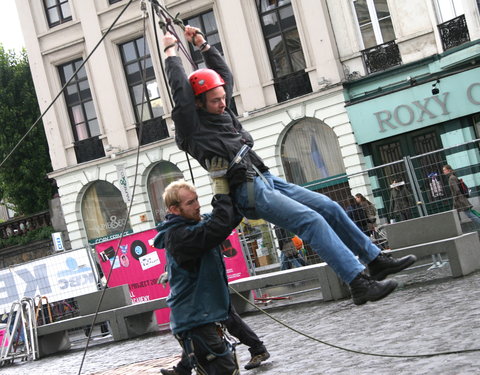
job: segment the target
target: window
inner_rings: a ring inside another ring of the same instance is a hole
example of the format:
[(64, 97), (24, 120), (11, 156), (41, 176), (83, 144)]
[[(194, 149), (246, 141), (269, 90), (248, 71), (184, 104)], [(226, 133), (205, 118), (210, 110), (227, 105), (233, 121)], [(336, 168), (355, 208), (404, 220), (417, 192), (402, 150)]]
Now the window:
[[(120, 45), (121, 55), (131, 100), (133, 105), (137, 124), (143, 123), (144, 127), (143, 131), (146, 138), (142, 137), (141, 144), (147, 143), (167, 137), (168, 133), (165, 122), (162, 119), (164, 112), (162, 100), (156, 79), (148, 46), (145, 42), (144, 36)], [(158, 119), (160, 121), (148, 121)]]
[(434, 0), (435, 8), (437, 12), (437, 15), (439, 23), (445, 22), (464, 14), (463, 6), (461, 1), (447, 0)]
[(109, 4), (113, 4), (121, 1), (123, 0), (109, 0)]
[(72, 17), (70, 7), (68, 0), (44, 0), (44, 3), (48, 21), (49, 27), (53, 27), (59, 25), (68, 21), (72, 20)]
[(358, 24), (362, 38), (363, 48), (366, 49), (391, 41), (395, 40), (395, 35), (389, 10), (387, 0), (353, 0), (354, 9), (356, 14)]
[(276, 78), (285, 76), (289, 74), (303, 70), (305, 67), (305, 62), (295, 18), (290, 0), (256, 0), (258, 12), (262, 26), (263, 32), (271, 62), (273, 73)]
[(444, 51), (453, 48), (470, 41), (470, 36), (461, 1), (445, 0), (434, 0), (438, 21), (439, 21), (438, 28), (442, 45)]
[(265, 41), (269, 56), (274, 78), (274, 85), (278, 103), (312, 92), (312, 88), (308, 74), (304, 70), (306, 65), (293, 11), (292, 5), (290, 0), (256, 0), (257, 10), (259, 15)]
[(172, 182), (183, 178), (182, 172), (173, 164), (166, 161), (162, 161), (155, 165), (148, 176), (147, 187), (150, 202), (154, 216), (155, 224), (165, 219), (166, 212), (166, 208), (163, 202), (162, 196), (166, 186)]
[(287, 181), (297, 184), (303, 184), (310, 182), (345, 173), (345, 169), (337, 137), (332, 129), (321, 121), (314, 118), (306, 118), (296, 123), (289, 129), (284, 138), (281, 147), (281, 155)]
[(111, 183), (104, 181), (96, 181), (87, 189), (83, 198), (81, 207), (83, 219), (88, 240), (91, 243), (101, 242), (100, 239), (107, 240), (110, 235), (121, 233), (125, 225), (125, 232), (131, 232), (130, 220), (127, 216), (128, 210), (120, 191)]
[[(135, 108), (135, 113), (137, 121), (149, 119), (162, 116), (164, 113), (162, 102), (157, 84), (148, 46), (145, 42), (145, 38), (141, 37), (121, 45), (120, 46), (122, 59), (132, 102)], [(145, 73), (145, 86), (142, 78)]]
[[(184, 24), (199, 28), (204, 34), (206, 39), (210, 45), (216, 47), (223, 55), (223, 51), (216, 22), (213, 11), (211, 10), (207, 12), (185, 20)], [(205, 63), (204, 65), (203, 59), (199, 50), (194, 48), (192, 44), (189, 44), (190, 52), (193, 59), (199, 68), (205, 68)]]
[[(84, 65), (64, 90), (65, 101), (67, 105), (75, 141), (81, 141), (96, 136), (100, 135), (100, 130), (98, 121), (89, 86), (87, 74)], [(82, 58), (60, 66), (59, 70), (62, 86), (71, 78), (73, 74), (83, 62)]]

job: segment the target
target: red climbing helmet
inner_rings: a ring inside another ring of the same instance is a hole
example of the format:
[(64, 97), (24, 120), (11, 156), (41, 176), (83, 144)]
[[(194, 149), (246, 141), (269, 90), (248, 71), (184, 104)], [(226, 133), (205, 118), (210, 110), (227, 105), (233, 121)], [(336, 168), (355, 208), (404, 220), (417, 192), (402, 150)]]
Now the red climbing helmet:
[(207, 91), (215, 88), (224, 85), (225, 83), (222, 77), (215, 71), (211, 69), (198, 69), (189, 75), (189, 81), (192, 87), (195, 96), (199, 95)]

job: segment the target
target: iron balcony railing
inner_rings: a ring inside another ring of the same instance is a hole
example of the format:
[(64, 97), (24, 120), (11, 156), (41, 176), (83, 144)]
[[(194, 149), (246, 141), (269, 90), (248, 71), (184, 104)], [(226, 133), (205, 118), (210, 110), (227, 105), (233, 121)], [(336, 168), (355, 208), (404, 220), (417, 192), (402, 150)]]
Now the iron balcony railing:
[(465, 17), (466, 16), (462, 15), (438, 25), (438, 27), (443, 48), (444, 51), (460, 45), (470, 41), (470, 37)]
[(303, 71), (299, 71), (282, 77), (276, 78), (274, 81), (274, 85), (278, 103), (280, 103), (312, 92), (312, 88), (309, 77), (307, 73)]
[[(164, 119), (160, 117), (155, 118), (145, 121), (143, 121), (141, 134), (140, 144), (144, 145), (170, 137), (169, 136), (168, 129), (166, 123)], [(140, 123), (137, 126), (137, 135), (140, 135)]]
[(400, 52), (398, 46), (395, 41), (391, 41), (361, 51), (366, 69), (368, 74), (386, 70), (387, 69), (401, 64), (402, 62)]
[(82, 140), (74, 142), (74, 147), (77, 160), (77, 163), (81, 163), (86, 162), (104, 157), (105, 157), (105, 152), (102, 140), (97, 136), (89, 138)]

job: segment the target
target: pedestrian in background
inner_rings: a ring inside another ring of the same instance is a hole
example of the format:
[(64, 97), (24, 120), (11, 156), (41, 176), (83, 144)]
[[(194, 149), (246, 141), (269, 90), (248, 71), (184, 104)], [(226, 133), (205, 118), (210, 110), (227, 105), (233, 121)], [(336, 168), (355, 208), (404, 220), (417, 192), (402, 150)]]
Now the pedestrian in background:
[(368, 235), (372, 235), (373, 234), (375, 230), (377, 217), (376, 218), (377, 211), (373, 203), (371, 202), (367, 199), (361, 193), (357, 193), (356, 195), (355, 193), (355, 199), (357, 203), (361, 205), (364, 210), (367, 217), (367, 223)]
[(305, 266), (306, 264), (303, 258), (299, 254), (299, 252), (293, 240), (293, 236), (288, 234), (288, 233), (285, 229), (275, 225), (274, 229), (279, 244), (279, 248), (281, 252), (280, 257), (280, 270), (284, 270), (298, 267)]
[(460, 181), (455, 172), (451, 166), (447, 164), (448, 165), (443, 166), (443, 172), (448, 178), (448, 182), (450, 190), (452, 195), (453, 201), (453, 208), (459, 212), (463, 212), (477, 227), (480, 226), (480, 218), (474, 213), (472, 209), (473, 207), (470, 203), (467, 197), (460, 189)]
[(348, 199), (346, 206), (346, 212), (349, 217), (357, 226), (363, 233), (368, 234), (368, 224), (367, 215), (363, 207), (356, 201), (355, 197), (351, 196)]
[(411, 208), (414, 204), (410, 193), (405, 186), (405, 182), (401, 181), (393, 180), (392, 184), (390, 185), (391, 189), (390, 204), (390, 211), (391, 219), (400, 221), (412, 219)]

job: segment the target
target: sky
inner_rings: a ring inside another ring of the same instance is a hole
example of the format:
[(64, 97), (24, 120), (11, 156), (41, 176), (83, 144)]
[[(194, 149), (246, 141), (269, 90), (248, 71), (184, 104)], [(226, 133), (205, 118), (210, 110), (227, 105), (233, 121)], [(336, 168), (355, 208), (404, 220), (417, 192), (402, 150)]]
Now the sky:
[(18, 52), (24, 47), (23, 35), (21, 30), (17, 12), (15, 2), (15, 0), (0, 0), (0, 42), (4, 47), (7, 50), (13, 49)]

